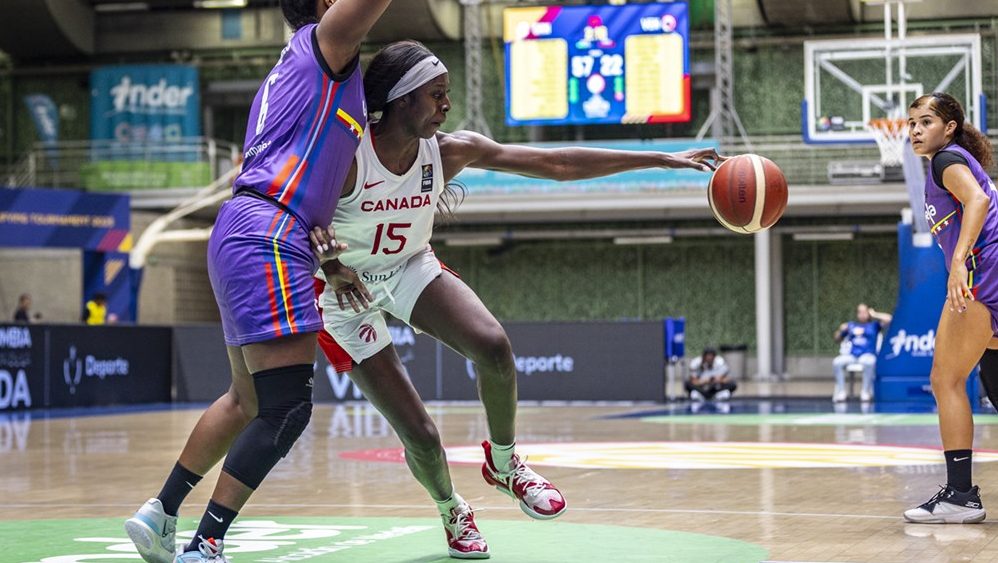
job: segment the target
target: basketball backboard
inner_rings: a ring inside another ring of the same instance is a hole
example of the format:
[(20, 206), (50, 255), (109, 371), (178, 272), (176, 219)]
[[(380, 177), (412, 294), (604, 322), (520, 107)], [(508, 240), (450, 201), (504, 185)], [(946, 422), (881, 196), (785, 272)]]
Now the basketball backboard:
[(806, 143), (874, 143), (874, 138), (867, 126), (872, 119), (906, 117), (907, 107), (917, 96), (936, 91), (944, 91), (954, 96), (964, 107), (968, 121), (984, 131), (986, 100), (982, 88), (981, 39), (978, 34), (954, 34), (885, 39), (838, 39), (805, 41), (805, 98), (802, 103), (802, 134)]

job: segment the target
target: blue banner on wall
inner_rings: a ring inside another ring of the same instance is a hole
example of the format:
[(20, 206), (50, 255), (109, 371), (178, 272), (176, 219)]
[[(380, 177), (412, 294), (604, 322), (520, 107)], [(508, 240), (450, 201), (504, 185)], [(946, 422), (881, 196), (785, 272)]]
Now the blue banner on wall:
[(24, 101), (28, 108), (36, 128), (39, 139), (45, 147), (53, 146), (57, 142), (59, 134), (59, 115), (57, 107), (53, 101), (49, 96), (41, 94), (33, 94), (24, 97)]
[(122, 142), (167, 142), (201, 135), (199, 84), (198, 70), (194, 67), (181, 65), (134, 65), (97, 68), (91, 74), (91, 138), (95, 140), (112, 140)]
[[(898, 300), (889, 329), (885, 335), (877, 357), (875, 395), (878, 401), (934, 402), (930, 382), (930, 376), (935, 348), (936, 329), (945, 300), (948, 274), (943, 253), (934, 242), (926, 246), (914, 246), (912, 225), (902, 223), (898, 225), (899, 279)], [(975, 405), (978, 395), (976, 379), (972, 373), (967, 385), (969, 398)]]
[[(560, 182), (488, 170), (467, 168), (455, 178), (467, 187), (469, 193), (478, 195), (485, 194), (504, 195), (526, 193), (551, 193), (652, 192), (674, 189), (706, 188), (710, 178), (710, 174), (690, 169), (649, 168), (598, 178)], [(633, 141), (613, 141), (573, 143), (536, 143), (531, 145), (546, 148), (576, 146), (633, 151), (676, 152), (699, 148), (715, 148), (719, 145), (714, 140), (692, 141), (665, 141), (658, 140), (649, 142)]]
[(65, 247), (106, 252), (129, 252), (132, 244), (130, 233), (130, 198), (126, 195), (106, 195), (67, 190), (25, 189), (12, 189), (0, 188), (0, 246), (13, 247)]

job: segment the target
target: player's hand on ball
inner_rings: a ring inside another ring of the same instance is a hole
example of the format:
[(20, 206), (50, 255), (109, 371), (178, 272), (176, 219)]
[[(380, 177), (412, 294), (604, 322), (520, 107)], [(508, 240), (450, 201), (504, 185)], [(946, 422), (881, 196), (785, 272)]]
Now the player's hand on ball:
[(309, 234), (312, 250), (319, 261), (320, 265), (328, 261), (337, 259), (347, 248), (347, 244), (337, 242), (335, 238), (335, 232), (332, 227), (324, 228), (315, 226)]
[(704, 148), (700, 149), (692, 149), (667, 155), (670, 157), (669, 168), (690, 168), (706, 172), (715, 170), (717, 166), (727, 158), (718, 154), (714, 148)]

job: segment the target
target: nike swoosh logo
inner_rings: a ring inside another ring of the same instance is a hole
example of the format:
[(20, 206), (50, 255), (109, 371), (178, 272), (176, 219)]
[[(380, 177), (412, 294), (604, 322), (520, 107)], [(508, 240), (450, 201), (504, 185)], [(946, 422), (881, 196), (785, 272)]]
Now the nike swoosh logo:
[(970, 459), (970, 457), (963, 457), (961, 458), (954, 458), (953, 461), (956, 462), (962, 461)]
[(223, 519), (219, 517), (218, 517), (209, 511), (207, 511), (207, 514), (217, 521), (218, 523), (222, 523), (223, 521)]
[(381, 181), (370, 183), (365, 182), (364, 186), (364, 189), (369, 189), (378, 185), (385, 182), (382, 179)]

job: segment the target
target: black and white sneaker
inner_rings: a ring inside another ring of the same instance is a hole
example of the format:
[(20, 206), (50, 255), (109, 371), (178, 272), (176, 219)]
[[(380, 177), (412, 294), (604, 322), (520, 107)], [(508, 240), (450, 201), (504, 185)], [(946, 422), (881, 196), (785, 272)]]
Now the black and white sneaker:
[(974, 486), (967, 492), (960, 492), (947, 485), (928, 501), (918, 507), (910, 509), (904, 512), (905, 520), (915, 523), (942, 524), (962, 524), (979, 523), (985, 519), (986, 513), (981, 500), (978, 487)]

